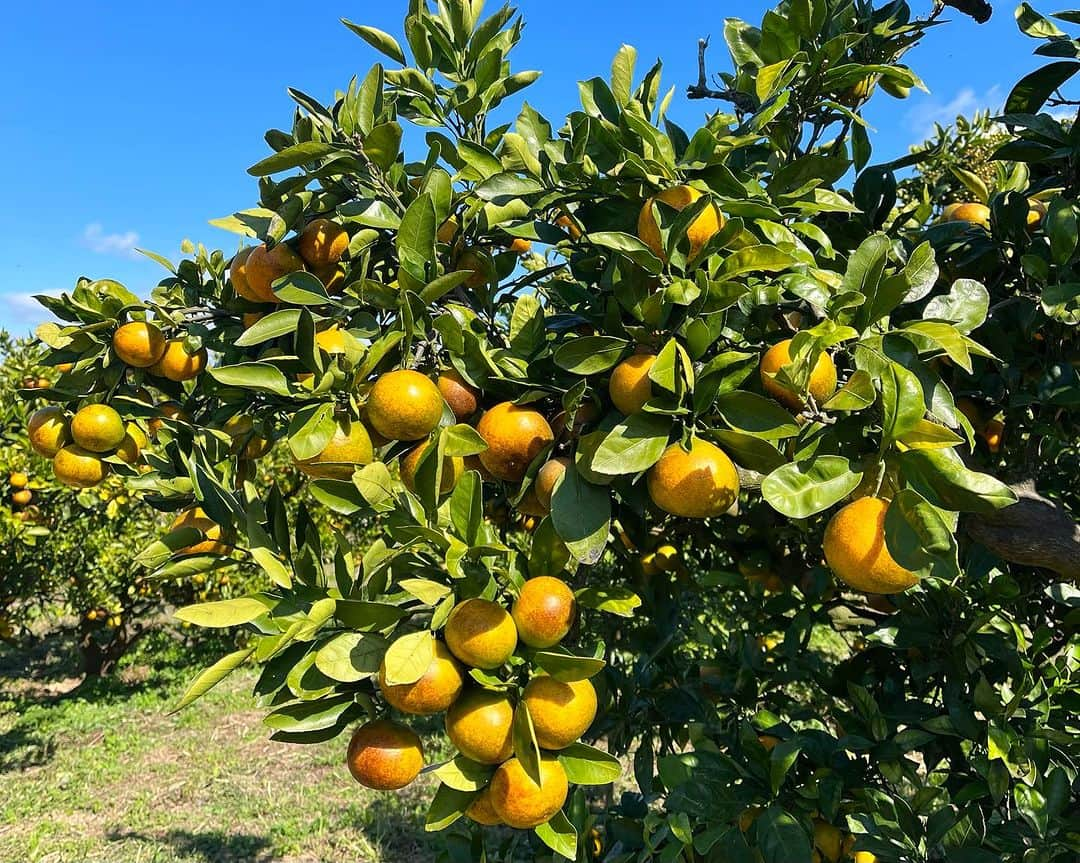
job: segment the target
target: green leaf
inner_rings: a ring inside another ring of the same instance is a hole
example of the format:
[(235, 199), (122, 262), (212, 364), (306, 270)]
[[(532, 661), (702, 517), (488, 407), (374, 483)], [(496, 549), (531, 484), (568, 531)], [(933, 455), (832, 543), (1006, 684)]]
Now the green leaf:
[(755, 435), (766, 440), (772, 440), (793, 437), (799, 433), (799, 428), (791, 414), (773, 400), (757, 394), (739, 390), (720, 394), (715, 400), (714, 407), (722, 419), (733, 429)]
[(667, 445), (671, 429), (671, 419), (660, 415), (639, 412), (618, 423), (605, 437), (593, 455), (589, 466), (594, 472), (612, 476), (633, 474), (646, 470), (658, 461)]
[(312, 274), (304, 271), (298, 271), (288, 274), (274, 281), (272, 285), (272, 290), (275, 296), (283, 302), (294, 305), (309, 306), (323, 306), (329, 304), (336, 304), (336, 300), (332, 300), (326, 292), (325, 288), (319, 278)]
[(261, 362), (250, 362), (227, 366), (209, 368), (210, 375), (221, 384), (246, 389), (269, 392), (281, 396), (289, 396), (288, 382), (284, 375), (276, 366)]
[(903, 475), (909, 484), (932, 504), (948, 511), (988, 514), (1016, 502), (1017, 496), (1008, 486), (989, 475), (969, 470), (953, 449), (916, 449), (900, 454), (899, 461)]
[(863, 473), (853, 469), (850, 461), (844, 457), (832, 455), (820, 455), (807, 460), (783, 465), (764, 478), (761, 488), (763, 497), (775, 510), (790, 518), (805, 518), (827, 509), (850, 494), (862, 479)]
[(1013, 796), (1019, 812), (1040, 838), (1045, 836), (1049, 825), (1049, 817), (1045, 798), (1041, 792), (1032, 786), (1018, 783), (1013, 787)]
[(568, 860), (576, 860), (578, 839), (576, 830), (564, 813), (560, 810), (547, 822), (533, 829), (535, 833), (552, 851)]
[(457, 424), (444, 428), (441, 432), (444, 442), (444, 456), (449, 457), (464, 457), (480, 453), (488, 449), (488, 444), (473, 427), (466, 424)]
[(273, 711), (264, 718), (264, 724), (276, 730), (294, 733), (317, 731), (337, 727), (341, 722), (345, 714), (357, 711), (359, 707), (353, 700), (352, 694), (348, 693), (327, 698), (286, 705)]
[(346, 632), (336, 636), (321, 647), (316, 654), (315, 661), (316, 668), (329, 678), (340, 682), (351, 683), (370, 677), (378, 671), (382, 656), (386, 648), (386, 640), (372, 633)]
[(466, 810), (475, 796), (475, 792), (460, 791), (444, 783), (439, 786), (432, 799), (425, 820), (425, 832), (435, 832), (444, 830), (464, 815)]
[(1055, 264), (1061, 266), (1067, 263), (1076, 251), (1080, 233), (1074, 204), (1059, 196), (1055, 196), (1049, 206), (1044, 222), (1044, 229), (1050, 239), (1051, 249), (1051, 256)]
[(765, 863), (793, 863), (793, 861), (806, 861), (810, 859), (811, 847), (810, 839), (795, 817), (784, 810), (778, 805), (774, 804), (766, 809), (754, 823), (758, 848)]
[(634, 612), (642, 604), (639, 596), (627, 587), (612, 585), (608, 586), (592, 586), (580, 589), (576, 594), (576, 600), (580, 606), (601, 611), (623, 617), (632, 617)]
[(187, 606), (176, 611), (174, 617), (201, 627), (214, 628), (225, 628), (250, 622), (261, 616), (272, 608), (272, 603), (261, 597), (248, 596)]
[(797, 264), (798, 260), (788, 253), (774, 246), (762, 245), (755, 245), (742, 248), (734, 252), (725, 259), (718, 275), (718, 279), (726, 279), (752, 272), (779, 272)]
[(412, 684), (419, 680), (426, 673), (434, 658), (435, 644), (434, 636), (428, 629), (398, 637), (387, 650), (384, 657), (386, 684), (391, 685)]
[(626, 233), (610, 231), (612, 232), (594, 232), (585, 235), (584, 240), (592, 244), (621, 253), (648, 272), (655, 275), (662, 271), (663, 265), (661, 261), (646, 244), (636, 237)]
[(252, 557), (274, 583), (288, 590), (292, 584), (292, 573), (288, 566), (270, 548), (263, 546), (253, 546), (248, 550)]
[(320, 158), (339, 151), (335, 145), (314, 141), (308, 141), (292, 145), (266, 158), (247, 169), (248, 173), (257, 177), (266, 176), (314, 162)]
[(493, 770), (493, 766), (480, 764), (459, 754), (454, 758), (440, 766), (432, 772), (442, 782), (455, 790), (467, 792), (475, 792), (481, 790), (489, 783)]
[(300, 309), (283, 309), (271, 313), (262, 318), (250, 327), (236, 340), (235, 345), (239, 347), (245, 347), (260, 344), (264, 342), (296, 331), (301, 311)]
[(324, 450), (337, 431), (337, 424), (334, 417), (334, 403), (324, 403), (301, 408), (290, 420), (288, 435), (289, 447), (296, 459), (303, 460), (313, 458)]
[(256, 648), (252, 647), (235, 651), (223, 657), (207, 668), (200, 672), (184, 692), (176, 706), (171, 709), (170, 714), (174, 714), (201, 697), (237, 668), (244, 663)]
[(512, 724), (512, 737), (514, 753), (518, 760), (522, 765), (526, 773), (537, 785), (541, 785), (540, 760), (541, 756), (531, 716), (527, 704), (521, 700), (515, 707)]
[(402, 65), (407, 61), (398, 41), (391, 35), (373, 27), (356, 24), (342, 17), (341, 22), (357, 35), (374, 48)]
[(937, 510), (924, 498), (913, 489), (902, 489), (893, 498), (886, 513), (885, 528), (886, 545), (893, 558), (903, 567), (922, 576), (932, 575), (949, 579), (959, 574), (957, 555), (958, 551), (953, 532)]
[(968, 334), (983, 324), (987, 316), (989, 305), (989, 292), (980, 282), (969, 279), (959, 279), (954, 282), (947, 295), (935, 297), (925, 306), (923, 318), (936, 318), (953, 323), (961, 333)]
[(860, 369), (855, 371), (844, 385), (821, 406), (827, 411), (855, 411), (862, 410), (874, 404), (877, 398), (877, 393), (874, 387), (872, 377), (867, 371)]
[(575, 559), (586, 564), (596, 563), (602, 555), (606, 545), (611, 513), (611, 501), (608, 489), (588, 483), (573, 465), (566, 470), (553, 496), (551, 506), (551, 518), (555, 529)]
[(895, 361), (889, 360), (883, 368), (881, 374), (883, 417), (883, 436), (886, 441), (892, 441), (912, 430), (922, 419), (925, 413), (925, 401), (921, 383), (914, 373)]
[(778, 792), (785, 778), (797, 759), (804, 746), (798, 737), (782, 741), (775, 746), (770, 754), (769, 765), (770, 783), (774, 796)]
[(556, 679), (565, 682), (569, 682), (588, 679), (594, 676), (605, 667), (606, 663), (602, 660), (589, 657), (582, 657), (551, 651), (538, 651), (534, 656), (534, 662), (543, 670)]
[(554, 358), (556, 365), (565, 370), (580, 375), (589, 375), (608, 370), (618, 363), (629, 344), (627, 340), (609, 336), (583, 336), (566, 342), (555, 351)]
[(1010, 114), (1037, 114), (1051, 95), (1080, 70), (1080, 64), (1073, 61), (1059, 61), (1046, 65), (1022, 78), (1015, 84), (1006, 101), (1003, 113)]
[(397, 582), (398, 586), (425, 604), (431, 606), (435, 606), (451, 592), (450, 588), (443, 584), (429, 579), (419, 578), (406, 578)]
[(618, 780), (622, 774), (621, 764), (615, 757), (599, 749), (578, 741), (558, 752), (558, 758), (567, 774), (569, 782), (576, 785), (604, 785)]

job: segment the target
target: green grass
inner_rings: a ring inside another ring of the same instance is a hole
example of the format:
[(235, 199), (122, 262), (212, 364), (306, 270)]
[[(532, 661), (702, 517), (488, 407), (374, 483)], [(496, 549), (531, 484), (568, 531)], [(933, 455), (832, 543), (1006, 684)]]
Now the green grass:
[(213, 646), (196, 657), (163, 635), (126, 660), (113, 680), (92, 682), (75, 689), (73, 645), (51, 642), (28, 654), (0, 648), (0, 860), (58, 863), (313, 863), (317, 861), (434, 861), (439, 840), (423, 832), (423, 814), (433, 783), (424, 777), (401, 794), (375, 794), (359, 787), (344, 768), (344, 737), (311, 747), (273, 743), (250, 696), (253, 672), (239, 671), (194, 705), (174, 717), (166, 714), (198, 667), (226, 650)]

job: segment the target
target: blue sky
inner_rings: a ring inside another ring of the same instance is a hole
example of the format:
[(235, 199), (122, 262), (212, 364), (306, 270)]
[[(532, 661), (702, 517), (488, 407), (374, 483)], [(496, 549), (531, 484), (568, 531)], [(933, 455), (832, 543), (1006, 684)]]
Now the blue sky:
[[(305, 4), (268, 0), (257, 4), (126, 0), (92, 3), (61, 0), (47, 8), (22, 2), (8, 7), (0, 34), (0, 75), (7, 85), (0, 119), (1, 179), (8, 205), (0, 209), (0, 326), (22, 334), (43, 317), (30, 295), (68, 290), (78, 275), (115, 278), (145, 294), (164, 272), (132, 250), (137, 245), (177, 259), (182, 238), (232, 250), (237, 238), (207, 225), (207, 220), (253, 205), (257, 186), (244, 170), (269, 152), (261, 136), (267, 128), (289, 126), (293, 104), (284, 89), (292, 85), (325, 101), (376, 60), (375, 52), (338, 23), (341, 16), (399, 34), (407, 0)], [(675, 0), (665, 3), (618, 0), (523, 0), (517, 4), (528, 22), (514, 60), (515, 69), (538, 68), (545, 73), (523, 96), (555, 122), (577, 106), (576, 80), (606, 74), (613, 54), (624, 41), (638, 48), (639, 70), (662, 56), (665, 86), (677, 85), (673, 117), (688, 127), (702, 116), (709, 103), (686, 101), (682, 91), (696, 76), (696, 41), (701, 35), (713, 35), (712, 69), (727, 59), (721, 43), (723, 17), (738, 16), (757, 23), (770, 2)], [(1000, 5), (990, 23), (980, 26), (950, 9), (951, 24), (937, 28), (908, 60), (933, 91), (900, 103), (881, 95), (867, 113), (877, 131), (875, 159), (892, 158), (923, 138), (934, 121), (1000, 104), (1014, 80), (1040, 63), (1031, 53), (1036, 44), (1016, 30), (1012, 5)], [(930, 0), (911, 0), (916, 13), (930, 9)]]

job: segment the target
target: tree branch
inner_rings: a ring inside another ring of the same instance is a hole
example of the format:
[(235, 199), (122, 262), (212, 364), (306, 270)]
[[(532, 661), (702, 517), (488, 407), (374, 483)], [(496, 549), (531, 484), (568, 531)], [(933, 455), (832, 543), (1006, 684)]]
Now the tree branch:
[(737, 112), (752, 112), (755, 106), (752, 101), (747, 95), (729, 88), (720, 90), (714, 89), (709, 86), (706, 68), (705, 54), (711, 40), (707, 37), (698, 40), (698, 82), (687, 87), (687, 98), (692, 99), (717, 99), (731, 102), (735, 107)]

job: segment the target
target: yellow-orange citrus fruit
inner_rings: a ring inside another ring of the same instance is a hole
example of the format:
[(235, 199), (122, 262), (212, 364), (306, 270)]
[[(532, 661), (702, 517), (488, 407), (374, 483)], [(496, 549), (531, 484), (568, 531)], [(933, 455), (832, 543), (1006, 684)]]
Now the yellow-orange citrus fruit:
[(1000, 451), (1002, 441), (1005, 428), (1005, 424), (1001, 419), (993, 418), (987, 422), (982, 431), (982, 435), (989, 449), (992, 453), (996, 453)]
[(157, 433), (163, 428), (164, 424), (161, 418), (190, 422), (190, 417), (176, 401), (167, 401), (161, 403), (157, 406), (159, 417), (151, 418), (148, 422), (148, 428), (152, 437), (156, 437)]
[(41, 456), (51, 459), (70, 441), (70, 423), (64, 412), (59, 406), (50, 405), (37, 409), (29, 418), (27, 424), (27, 434), (30, 445)]
[(489, 786), (485, 786), (473, 799), (466, 810), (465, 815), (473, 821), (484, 826), (496, 826), (504, 823), (494, 809), (491, 803)]
[(349, 237), (346, 229), (326, 218), (317, 218), (309, 223), (300, 235), (298, 245), (299, 254), (306, 264), (314, 269), (322, 268), (339, 262), (349, 248)]
[(440, 373), (437, 382), (439, 391), (459, 422), (463, 422), (477, 412), (480, 402), (480, 394), (478, 390), (466, 381), (457, 371), (450, 369)]
[(513, 753), (512, 730), (514, 707), (507, 694), (476, 688), (467, 690), (448, 708), (445, 720), (447, 734), (453, 744), (466, 757), (483, 764), (496, 764), (506, 760)]
[(677, 568), (680, 555), (677, 549), (673, 546), (669, 544), (664, 544), (657, 547), (654, 552), (656, 565), (662, 571), (668, 572), (673, 571)]
[(522, 700), (527, 706), (532, 719), (537, 742), (541, 748), (552, 750), (563, 749), (579, 739), (590, 726), (595, 718), (597, 710), (597, 696), (593, 684), (588, 680), (564, 682), (549, 676), (539, 676), (532, 679), (524, 689)]
[(419, 372), (412, 370), (396, 370), (381, 375), (372, 387), (367, 402), (367, 419), (378, 433), (391, 440), (410, 441), (426, 437), (437, 427), (442, 417), (443, 401), (438, 388), (433, 381)]
[[(761, 360), (760, 367), (760, 376), (763, 389), (778, 401), (791, 409), (801, 409), (804, 405), (802, 395), (784, 386), (775, 377), (777, 371), (791, 362), (790, 348), (792, 340), (788, 339), (775, 344), (766, 351)], [(812, 370), (808, 386), (808, 391), (819, 405), (834, 394), (837, 384), (837, 371), (832, 358), (823, 351), (819, 356)]]
[(468, 666), (484, 669), (498, 668), (507, 661), (517, 646), (517, 630), (510, 614), (500, 604), (479, 598), (471, 598), (457, 605), (448, 618), (445, 630), (447, 646), (456, 657)]
[(506, 825), (519, 829), (528, 829), (546, 823), (562, 808), (568, 794), (568, 782), (565, 771), (555, 756), (544, 754), (540, 761), (540, 785), (531, 778), (517, 758), (512, 758), (499, 766), (490, 782), (491, 803), (495, 811)]
[[(403, 484), (411, 491), (416, 492), (415, 479), (417, 470), (424, 453), (431, 444), (430, 440), (423, 442), (413, 449), (400, 462), (400, 474)], [(449, 494), (466, 471), (463, 457), (444, 457), (443, 461), (440, 488), (440, 494)]]
[(738, 824), (740, 831), (744, 833), (748, 831), (755, 821), (760, 815), (762, 811), (761, 806), (752, 805), (740, 813), (738, 820)]
[(184, 349), (184, 339), (175, 339), (168, 341), (165, 351), (159, 361), (149, 368), (150, 374), (177, 382), (183, 382), (196, 378), (205, 370), (208, 360), (208, 354), (206, 348), (200, 348), (194, 355), (190, 354)]
[(722, 450), (707, 441), (696, 438), (692, 442), (690, 452), (684, 451), (678, 442), (669, 446), (647, 475), (647, 488), (652, 501), (661, 509), (673, 515), (694, 518), (717, 516), (727, 511), (738, 497), (740, 486), (738, 474), (732, 462)]
[(832, 517), (825, 530), (823, 548), (826, 561), (837, 577), (856, 590), (876, 594), (890, 594), (904, 591), (919, 582), (918, 576), (896, 563), (886, 546), (884, 528), (889, 501), (873, 497), (864, 497), (845, 506)]
[(28, 489), (22, 489), (14, 492), (11, 496), (12, 503), (16, 506), (26, 506), (32, 501), (32, 492)]
[(279, 302), (272, 289), (273, 283), (284, 276), (304, 269), (303, 259), (284, 243), (280, 243), (268, 250), (265, 244), (254, 247), (248, 256), (243, 269), (251, 299), (258, 302), (271, 303)]
[(175, 551), (179, 554), (216, 554), (223, 555), (229, 553), (230, 547), (222, 541), (223, 533), (221, 526), (208, 517), (202, 508), (197, 506), (183, 510), (179, 513), (170, 526), (170, 530), (177, 530), (183, 528), (191, 528), (200, 532), (205, 539)]
[(488, 445), (488, 449), (480, 453), (480, 459), (485, 468), (496, 478), (517, 483), (524, 477), (529, 465), (555, 437), (546, 419), (537, 411), (508, 402), (503, 402), (485, 412), (477, 426), (477, 430)]
[(561, 641), (567, 634), (573, 622), (576, 610), (576, 601), (573, 593), (565, 582), (550, 576), (538, 576), (525, 582), (513, 605), (511, 615), (516, 626), (520, 641), (531, 647), (538, 648), (550, 647)]
[(379, 685), (384, 697), (389, 704), (401, 712), (416, 715), (430, 715), (444, 711), (456, 700), (465, 682), (461, 667), (443, 643), (436, 641), (432, 660), (420, 679), (410, 684), (387, 685), (385, 663), (381, 665), (379, 673)]
[(652, 383), (648, 375), (656, 359), (655, 355), (642, 353), (634, 355), (619, 363), (612, 372), (609, 382), (609, 392), (611, 400), (617, 410), (628, 416), (637, 413), (652, 396)]
[(148, 444), (147, 436), (138, 425), (132, 422), (127, 422), (125, 428), (125, 435), (117, 449), (116, 454), (121, 460), (128, 464), (134, 464), (139, 461), (142, 451)]
[(495, 278), (495, 270), (493, 260), (487, 252), (479, 249), (467, 249), (456, 259), (455, 270), (459, 272), (470, 272), (464, 283), (467, 288), (479, 288), (486, 285)]
[(758, 742), (766, 751), (771, 752), (780, 741), (780, 739), (771, 735), (758, 735)]
[(550, 510), (552, 498), (556, 484), (565, 473), (570, 464), (570, 459), (565, 457), (556, 457), (544, 463), (537, 473), (533, 487), (536, 499), (543, 511), (541, 516)]
[(74, 363), (68, 362), (66, 363), (60, 363), (55, 366), (56, 371), (61, 374), (66, 374), (72, 371), (74, 367)]
[(555, 225), (567, 232), (572, 239), (578, 239), (582, 236), (582, 232), (575, 221), (565, 209), (561, 213), (555, 220)]
[(820, 819), (814, 819), (813, 845), (821, 854), (824, 859), (834, 863), (840, 860), (843, 852), (843, 834), (840, 829)]
[(12, 488), (19, 489), (25, 488), (29, 481), (29, 477), (24, 472), (12, 472), (9, 476), (8, 480), (9, 484)]
[(953, 203), (944, 208), (941, 218), (941, 222), (949, 222), (962, 221), (988, 228), (990, 224), (991, 211), (986, 205), (979, 203)]
[(459, 224), (456, 216), (452, 216), (441, 224), (437, 230), (436, 238), (439, 243), (448, 244), (452, 242), (459, 229)]
[(1026, 220), (1027, 225), (1030, 229), (1036, 227), (1041, 223), (1048, 211), (1048, 207), (1043, 201), (1033, 198), (1028, 198), (1029, 208)]
[(84, 407), (75, 413), (71, 421), (71, 433), (74, 443), (90, 452), (101, 453), (112, 452), (121, 444), (126, 432), (122, 417), (114, 408), (103, 404), (92, 404)]
[(333, 294), (340, 291), (344, 282), (347, 270), (346, 264), (341, 263), (336, 263), (315, 269), (314, 274), (322, 282), (328, 294)]
[(166, 349), (166, 340), (159, 327), (152, 323), (141, 321), (131, 321), (119, 327), (113, 335), (112, 346), (119, 359), (128, 366), (143, 368), (150, 367), (160, 360)]
[(261, 313), (257, 312), (246, 312), (242, 314), (242, 326), (245, 331), (251, 328), (251, 327), (265, 316)]
[(531, 250), (532, 246), (531, 241), (521, 238), (514, 238), (508, 247), (508, 250), (520, 256), (528, 254)]
[(407, 727), (387, 720), (374, 720), (363, 725), (353, 735), (348, 746), (347, 761), (348, 767), (355, 780), (366, 787), (376, 790), (395, 790), (405, 787), (416, 778), (423, 766), (423, 748), (419, 737)]
[(263, 298), (252, 290), (247, 279), (247, 261), (255, 247), (244, 247), (235, 254), (230, 264), (229, 274), (235, 291), (238, 296), (253, 302), (265, 302)]
[(374, 451), (370, 437), (364, 425), (358, 420), (338, 422), (334, 435), (320, 453), (308, 460), (293, 460), (297, 467), (309, 477), (317, 479), (327, 479), (350, 480), (358, 466), (369, 464), (374, 459)]
[(956, 409), (967, 418), (975, 432), (979, 433), (984, 429), (985, 425), (982, 413), (982, 409), (971, 397), (961, 396), (955, 400)]
[(876, 855), (870, 852), (863, 851), (855, 852), (854, 859), (854, 863), (877, 863)]
[[(682, 185), (666, 189), (644, 203), (638, 218), (638, 236), (660, 259), (666, 259), (659, 227), (653, 213), (653, 203), (658, 200), (680, 212), (700, 198), (702, 193), (690, 186)], [(687, 235), (690, 242), (690, 259), (694, 258), (705, 244), (723, 227), (725, 220), (718, 208), (713, 204), (705, 208), (688, 227)]]
[(91, 488), (101, 483), (110, 472), (110, 467), (98, 455), (72, 443), (59, 450), (53, 460), (53, 468), (55, 476), (61, 483), (76, 488)]
[(336, 325), (315, 334), (315, 344), (322, 350), (329, 354), (338, 354), (346, 352), (348, 344), (345, 332)]

